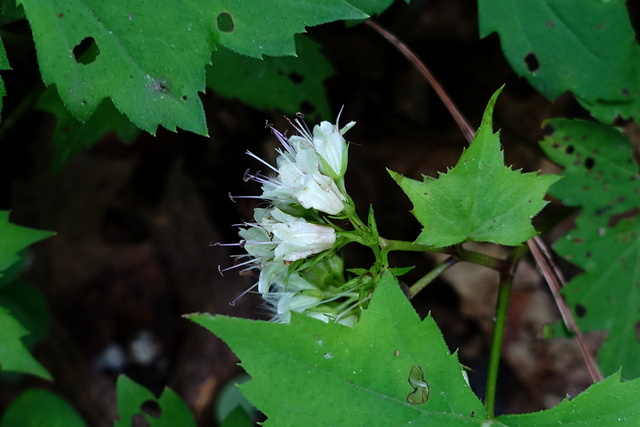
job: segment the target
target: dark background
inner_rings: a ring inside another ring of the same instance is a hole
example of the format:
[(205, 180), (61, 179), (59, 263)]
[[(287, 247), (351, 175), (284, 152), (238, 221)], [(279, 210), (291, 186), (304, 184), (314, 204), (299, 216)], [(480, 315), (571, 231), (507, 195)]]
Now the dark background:
[[(57, 231), (57, 236), (32, 247), (24, 278), (45, 293), (51, 309), (51, 334), (33, 352), (56, 379), (50, 384), (30, 377), (10, 378), (0, 384), (0, 407), (5, 407), (21, 390), (36, 385), (50, 388), (68, 399), (93, 426), (110, 425), (116, 414), (114, 384), (118, 373), (124, 373), (159, 394), (166, 384), (180, 394), (195, 411), (201, 425), (212, 425), (210, 409), (222, 386), (241, 371), (235, 358), (221, 341), (180, 317), (187, 312), (207, 312), (254, 318), (270, 318), (257, 296), (250, 293), (230, 305), (255, 280), (232, 271), (221, 277), (217, 268), (232, 265), (230, 249), (208, 246), (211, 241), (237, 242), (235, 224), (252, 217), (253, 202), (245, 199), (233, 204), (227, 195), (259, 194), (259, 186), (241, 180), (246, 168), (259, 169), (257, 162), (245, 155), (246, 149), (271, 160), (276, 141), (263, 126), (267, 119), (283, 130), (288, 126), (279, 111), (259, 111), (209, 92), (201, 96), (206, 110), (210, 139), (185, 132), (173, 133), (160, 129), (156, 137), (145, 135), (126, 146), (113, 135), (107, 135), (100, 143), (74, 157), (59, 175), (51, 174), (52, 136), (56, 118), (31, 109), (16, 113), (29, 93), (41, 84), (27, 25), (17, 23), (10, 30), (23, 37), (6, 43), (13, 71), (2, 73), (8, 89), (3, 116), (13, 121), (0, 129), (0, 209), (12, 209), (12, 221), (20, 225)], [(393, 47), (366, 25), (347, 28), (338, 23), (309, 29), (335, 67), (336, 75), (326, 82), (330, 101), (336, 115), (343, 105), (342, 124), (355, 119), (357, 125), (347, 134), (351, 144), (347, 188), (362, 210), (374, 205), (382, 236), (413, 241), (421, 229), (409, 212), (411, 204), (384, 170), (386, 166), (410, 177), (433, 176), (453, 165), (467, 143), (435, 93), (413, 67)], [(479, 41), (475, 0), (434, 0), (395, 4), (376, 21), (399, 36), (423, 59), (473, 126), (477, 128), (489, 97), (503, 84), (507, 84), (495, 108), (494, 125), (501, 130), (507, 165), (526, 171), (558, 172), (542, 156), (536, 142), (541, 139), (541, 122), (548, 117), (585, 115), (567, 95), (552, 103), (538, 95), (525, 81), (514, 75), (502, 55), (497, 35)], [(497, 411), (510, 413), (540, 410), (557, 404), (567, 394), (575, 395), (590, 383), (575, 343), (568, 340), (542, 340), (542, 325), (558, 321), (553, 302), (529, 259), (525, 259), (518, 273), (512, 300), (500, 375)], [(452, 351), (458, 349), (461, 362), (472, 369), (469, 375), (473, 389), (482, 397), (498, 275), (489, 270), (458, 264), (440, 281), (432, 284), (413, 301), (422, 317), (431, 310)], [(99, 363), (108, 348), (120, 347), (125, 354), (140, 335), (149, 338), (159, 352), (146, 364), (131, 358), (119, 367), (106, 368)], [(431, 269), (436, 259), (420, 254), (400, 254), (391, 259), (396, 266), (418, 266), (402, 280), (410, 284)], [(350, 247), (344, 252), (349, 267), (370, 265), (365, 251)], [(537, 220), (543, 227), (554, 222), (553, 214), (564, 212), (550, 204)], [(551, 242), (571, 226), (569, 217), (546, 235)], [(501, 249), (484, 244), (477, 250), (502, 255)]]

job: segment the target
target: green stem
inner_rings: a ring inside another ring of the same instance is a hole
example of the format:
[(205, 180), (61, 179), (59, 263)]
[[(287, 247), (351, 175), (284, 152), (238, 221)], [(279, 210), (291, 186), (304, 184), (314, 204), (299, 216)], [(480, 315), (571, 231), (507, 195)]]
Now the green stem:
[(508, 269), (500, 270), (500, 280), (495, 315), (495, 323), (493, 331), (488, 370), (487, 376), (485, 408), (489, 418), (495, 418), (495, 404), (497, 384), (497, 378), (506, 322), (509, 297), (514, 273), (518, 262), (526, 252), (526, 246), (524, 245), (513, 250), (509, 255), (506, 261), (510, 264)]
[(449, 253), (449, 248), (436, 247), (424, 245), (417, 244), (413, 242), (388, 239), (379, 236), (378, 243), (382, 249), (388, 252), (395, 251), (403, 251), (426, 252), (434, 252)]
[(499, 272), (507, 270), (511, 267), (511, 262), (480, 253), (465, 249), (461, 244), (455, 246), (445, 247), (439, 247), (417, 244), (413, 242), (388, 239), (379, 236), (378, 243), (385, 252), (398, 251), (433, 252), (445, 253), (454, 256), (460, 261), (464, 261), (488, 267)]
[(490, 268), (499, 272), (504, 271), (508, 271), (511, 266), (511, 261), (496, 258), (477, 252), (471, 251), (466, 249), (460, 244), (455, 247), (455, 254), (460, 261), (465, 261)]
[(432, 270), (427, 274), (421, 278), (417, 281), (409, 288), (410, 298), (411, 299), (422, 290), (430, 283), (446, 270), (450, 267), (457, 263), (459, 260), (452, 256), (446, 259), (440, 263)]

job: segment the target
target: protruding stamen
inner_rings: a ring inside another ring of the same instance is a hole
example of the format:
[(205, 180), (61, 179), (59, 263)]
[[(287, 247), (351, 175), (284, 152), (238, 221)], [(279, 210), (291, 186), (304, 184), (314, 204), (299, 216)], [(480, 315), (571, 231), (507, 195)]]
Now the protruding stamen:
[(276, 172), (278, 172), (278, 170), (267, 162), (262, 159), (251, 152), (249, 151), (248, 151), (245, 153), (254, 158), (265, 165), (271, 169)]
[[(233, 265), (229, 267), (222, 269), (218, 265), (218, 270), (220, 274), (224, 276), (224, 272), (228, 271), (254, 263), (256, 263), (256, 259), (251, 259), (241, 263)], [(241, 270), (244, 271), (246, 270)]]
[(258, 282), (247, 289), (243, 292), (237, 297), (232, 301), (228, 304), (231, 306), (235, 306), (236, 302), (245, 295), (251, 291), (258, 286)]

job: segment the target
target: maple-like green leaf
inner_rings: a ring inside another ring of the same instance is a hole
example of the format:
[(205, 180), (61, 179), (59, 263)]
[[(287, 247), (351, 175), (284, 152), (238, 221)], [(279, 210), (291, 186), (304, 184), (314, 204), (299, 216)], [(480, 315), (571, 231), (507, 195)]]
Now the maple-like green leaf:
[(604, 121), (612, 121), (617, 115), (640, 117), (640, 52), (624, 1), (601, 1), (585, 0), (559, 1), (479, 0), (480, 35), (484, 37), (494, 32), (499, 34), (502, 48), (507, 59), (515, 71), (526, 78), (541, 93), (553, 100), (566, 91), (572, 91), (578, 100), (596, 117)]
[(8, 309), (12, 316), (30, 333), (21, 339), (27, 347), (31, 348), (35, 345), (41, 342), (47, 337), (49, 332), (50, 316), (48, 304), (42, 292), (37, 288), (31, 284), (20, 281), (15, 281), (9, 285), (0, 288), (0, 306)]
[(640, 406), (637, 399), (640, 394), (640, 380), (621, 382), (619, 372), (592, 386), (571, 400), (566, 399), (556, 406), (550, 409), (538, 412), (525, 414), (498, 416), (494, 425), (514, 427), (535, 427), (560, 425), (564, 427), (579, 427), (628, 426), (636, 424), (640, 418)]
[(295, 43), (293, 35), (306, 32), (306, 27), (318, 25), (339, 20), (354, 19), (366, 19), (368, 15), (345, 0), (326, 0), (322, 1), (310, 0), (274, 0), (267, 2), (260, 0), (244, 0), (235, 2), (215, 1), (201, 7), (206, 7), (208, 12), (213, 14), (216, 25), (216, 41), (230, 50), (255, 58), (259, 58), (263, 55), (274, 56), (287, 56), (296, 54)]
[[(483, 406), (465, 382), (456, 356), (450, 353), (435, 322), (430, 316), (421, 321), (400, 289), (397, 280), (387, 273), (378, 283), (370, 304), (353, 329), (334, 323), (329, 324), (295, 313), (290, 324), (280, 324), (201, 314), (187, 316), (224, 340), (238, 356), (252, 380), (240, 387), (249, 400), (268, 416), (267, 425), (277, 426), (306, 425), (404, 425), (410, 423), (418, 425), (481, 425), (485, 414)], [(411, 374), (420, 368), (425, 383)], [(409, 398), (417, 391), (427, 398)], [(423, 392), (428, 387), (428, 397)]]
[(73, 407), (65, 400), (58, 395), (48, 390), (37, 388), (33, 388), (26, 391), (19, 395), (6, 409), (0, 422), (0, 427), (40, 427), (44, 426), (51, 427), (85, 427), (87, 424)]
[(133, 141), (140, 133), (139, 129), (130, 122), (127, 117), (118, 111), (109, 99), (105, 99), (97, 108), (91, 117), (84, 123), (72, 116), (63, 104), (53, 86), (45, 90), (38, 101), (37, 108), (47, 111), (55, 115), (57, 119), (56, 127), (53, 135), (52, 142), (56, 146), (52, 161), (52, 169), (54, 173), (59, 173), (67, 162), (78, 152), (93, 145), (110, 132), (116, 132), (122, 141), (126, 143)]
[(113, 426), (118, 427), (128, 427), (134, 424), (133, 417), (137, 415), (142, 417), (150, 427), (161, 427), (178, 426), (185, 427), (196, 426), (193, 415), (186, 403), (172, 389), (166, 388), (158, 399), (152, 392), (122, 374), (118, 379), (116, 387), (117, 397), (118, 419)]
[(633, 157), (631, 143), (618, 129), (602, 124), (564, 120), (552, 120), (547, 123), (545, 140), (540, 144), (550, 158), (565, 168), (565, 177), (550, 188), (550, 193), (568, 205), (582, 207), (574, 229), (557, 241), (554, 247), (564, 258), (582, 268), (585, 272), (569, 282), (563, 290), (567, 303), (572, 306), (578, 324), (583, 331), (608, 331), (598, 357), (599, 365), (605, 374), (612, 374), (622, 368), (623, 378), (640, 378), (640, 345), (637, 332), (640, 322), (640, 177), (638, 165)]
[(31, 354), (22, 341), (22, 338), (29, 333), (10, 313), (8, 310), (0, 305), (0, 344), (0, 371), (26, 373), (50, 380), (52, 379), (48, 372)]
[(87, 3), (76, 0), (17, 0), (23, 7), (32, 29), (42, 78), (46, 85), (55, 84), (64, 104), (79, 121), (87, 121), (105, 98), (110, 98), (117, 109), (143, 130), (155, 134), (158, 124), (170, 130), (180, 128), (203, 134), (207, 133), (203, 109), (198, 94), (205, 89), (205, 65), (209, 63), (214, 45), (219, 44), (236, 52), (253, 57), (295, 55), (294, 34), (305, 32), (306, 27), (343, 19), (364, 19), (368, 15), (343, 0), (299, 1), (282, 0), (266, 2), (259, 0), (232, 2), (197, 0), (159, 0), (155, 2), (131, 2), (123, 0)]
[(467, 241), (490, 242), (506, 245), (515, 246), (534, 236), (536, 232), (531, 223), (531, 218), (541, 210), (547, 202), (542, 199), (549, 186), (559, 178), (554, 175), (539, 176), (537, 172), (523, 173), (505, 166), (498, 133), (492, 133), (492, 115), (494, 104), (501, 90), (497, 90), (489, 102), (480, 126), (470, 146), (462, 154), (456, 166), (436, 179), (424, 176), (422, 182), (410, 179), (393, 172), (389, 172), (409, 197), (414, 205), (413, 213), (424, 227), (416, 242), (421, 244), (442, 247)]
[(43, 231), (15, 225), (9, 222), (9, 211), (0, 211), (0, 277), (2, 277), (2, 272), (20, 259), (19, 252), (34, 243), (56, 234), (48, 231)]
[[(178, 127), (201, 134), (207, 133), (203, 109), (198, 94), (205, 89), (204, 67), (209, 61), (214, 38), (213, 28), (215, 17), (209, 7), (196, 1), (159, 0), (152, 2), (133, 2), (121, 0), (88, 3), (77, 0), (19, 0), (17, 4), (22, 4), (33, 33), (42, 79), (46, 85), (55, 84), (66, 107), (81, 121), (86, 121), (106, 97), (110, 98), (117, 109), (128, 116), (132, 122), (147, 132), (155, 133), (158, 124), (172, 131)], [(83, 49), (93, 50), (93, 56), (82, 58)]]
[(298, 112), (314, 113), (315, 119), (333, 120), (330, 110), (323, 83), (333, 72), (331, 65), (319, 51), (320, 45), (307, 37), (296, 36), (297, 56), (279, 57), (264, 56), (263, 59), (251, 58), (221, 47), (212, 53), (212, 65), (207, 67), (207, 84), (220, 95), (231, 98), (237, 98), (244, 102), (257, 108), (266, 110), (276, 108), (292, 115)]

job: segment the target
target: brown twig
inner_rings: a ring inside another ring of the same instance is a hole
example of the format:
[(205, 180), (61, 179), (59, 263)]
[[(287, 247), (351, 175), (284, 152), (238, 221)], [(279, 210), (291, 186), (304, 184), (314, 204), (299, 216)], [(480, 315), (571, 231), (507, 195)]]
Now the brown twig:
[(596, 382), (603, 380), (603, 376), (597, 364), (593, 358), (587, 347), (582, 334), (576, 323), (571, 311), (560, 293), (561, 289), (565, 285), (565, 280), (561, 272), (553, 262), (552, 258), (544, 242), (537, 235), (527, 242), (531, 252), (543, 276), (548, 284), (561, 316), (565, 325), (570, 332), (574, 334), (577, 340), (584, 360), (592, 380)]
[(369, 20), (365, 23), (380, 34), (399, 50), (414, 66), (429, 83), (442, 101), (458, 125), (467, 141), (471, 142), (475, 134), (473, 127), (469, 124), (448, 95), (442, 86), (422, 61), (417, 56), (414, 52), (393, 34), (380, 26), (372, 20)]

